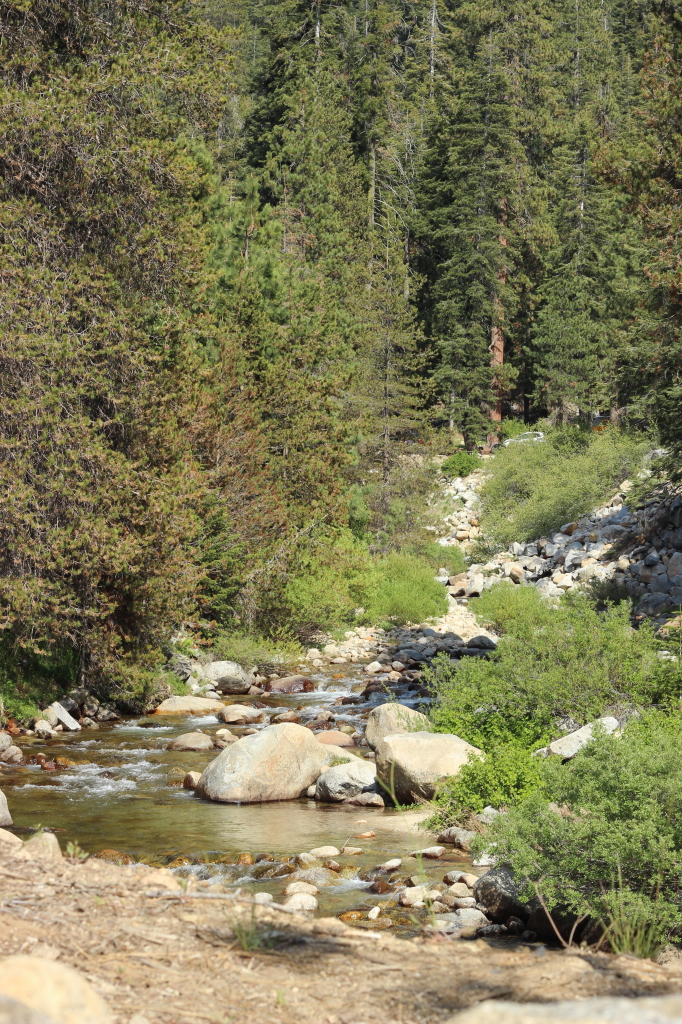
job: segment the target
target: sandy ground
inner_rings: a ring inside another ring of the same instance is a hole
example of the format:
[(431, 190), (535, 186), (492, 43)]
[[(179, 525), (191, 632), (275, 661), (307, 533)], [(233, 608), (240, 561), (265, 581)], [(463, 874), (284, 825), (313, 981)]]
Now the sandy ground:
[(92, 982), (116, 1014), (117, 1024), (144, 1024), (180, 1024), (244, 1022), (251, 1024), (433, 1024), (450, 1019), (455, 1012), (487, 998), (537, 1002), (611, 995), (651, 995), (682, 991), (682, 971), (677, 962), (660, 965), (627, 956), (553, 951), (540, 947), (489, 945), (485, 942), (426, 937), (403, 941), (386, 933), (355, 929), (334, 918), (308, 918), (260, 906), (225, 892), (211, 895), (199, 887), (183, 891), (171, 872), (143, 867), (123, 868), (94, 859), (83, 861), (29, 859), (22, 851), (0, 855), (0, 954), (21, 953), (59, 960), (78, 969)]

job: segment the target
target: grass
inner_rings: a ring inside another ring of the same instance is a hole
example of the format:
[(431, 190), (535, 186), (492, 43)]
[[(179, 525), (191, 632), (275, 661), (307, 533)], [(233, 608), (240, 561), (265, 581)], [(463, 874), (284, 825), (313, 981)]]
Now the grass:
[(253, 634), (239, 630), (219, 631), (210, 650), (212, 659), (219, 660), (233, 661), (248, 669), (254, 666), (264, 665), (288, 670), (294, 667), (303, 655), (303, 649), (298, 641), (286, 633), (273, 637), (266, 637), (261, 634)]
[(546, 431), (546, 441), (539, 443), (516, 444), (499, 450), (486, 466), (488, 478), (481, 490), (481, 524), (483, 533), (499, 550), (514, 541), (523, 542), (556, 532), (561, 525), (581, 517), (612, 494), (625, 478), (636, 473), (650, 442), (645, 436), (628, 434), (611, 428), (601, 433), (584, 432), (574, 428)]

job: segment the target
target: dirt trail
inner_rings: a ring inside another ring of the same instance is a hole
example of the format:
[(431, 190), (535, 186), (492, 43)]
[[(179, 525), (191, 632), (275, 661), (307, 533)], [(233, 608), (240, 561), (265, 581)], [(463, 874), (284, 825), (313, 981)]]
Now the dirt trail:
[[(225, 892), (212, 899), (198, 886), (183, 892), (173, 874), (144, 867), (124, 868), (93, 859), (83, 862), (34, 860), (21, 853), (0, 855), (0, 954), (26, 953), (59, 960), (80, 970), (94, 985), (115, 1012), (118, 1024), (144, 1024), (180, 1024), (244, 1022), (255, 1024), (435, 1024), (449, 1019), (459, 1010), (487, 998), (535, 1001), (610, 995), (648, 995), (682, 991), (682, 968), (629, 958), (505, 946), (492, 947), (482, 941), (423, 938), (402, 941), (387, 934), (350, 927), (333, 918), (314, 919), (254, 905)], [(266, 946), (244, 950), (234, 936), (241, 924), (247, 946), (255, 933)]]

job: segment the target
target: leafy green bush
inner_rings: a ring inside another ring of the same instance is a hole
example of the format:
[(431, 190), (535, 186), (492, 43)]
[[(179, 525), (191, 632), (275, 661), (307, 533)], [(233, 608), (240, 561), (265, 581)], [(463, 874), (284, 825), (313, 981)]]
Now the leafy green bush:
[(441, 467), (442, 474), (446, 476), (459, 477), (465, 477), (482, 466), (482, 460), (475, 454), (463, 450), (455, 453), (447, 458), (443, 463)]
[(557, 609), (543, 601), (535, 589), (498, 585), (472, 604), (472, 608), (504, 633), (496, 651), (490, 659), (465, 659), (455, 667), (439, 655), (424, 676), (436, 689), (440, 700), (431, 713), (436, 730), (456, 733), (484, 751), (508, 742), (531, 750), (558, 735), (557, 720), (568, 716), (583, 724), (616, 707), (644, 707), (677, 701), (682, 690), (682, 664), (657, 658), (658, 643), (649, 625), (632, 630), (626, 603), (598, 614), (583, 594), (566, 596)]
[(284, 634), (269, 638), (258, 634), (252, 634), (242, 631), (233, 630), (218, 633), (211, 649), (211, 655), (216, 660), (227, 660), (236, 662), (246, 668), (258, 665), (269, 665), (287, 668), (293, 667), (304, 653), (300, 644), (294, 639)]
[(400, 553), (391, 553), (377, 562), (378, 579), (367, 608), (367, 620), (373, 622), (386, 619), (395, 623), (418, 622), (422, 619), (445, 614), (448, 606), (445, 588), (434, 580), (433, 570), (429, 564), (413, 556)]
[(538, 788), (541, 782), (541, 766), (537, 758), (533, 758), (529, 751), (513, 744), (503, 744), (491, 748), (483, 758), (475, 754), (470, 754), (468, 763), (461, 768), (457, 776), (448, 780), (437, 795), (434, 813), (424, 824), (430, 830), (465, 821), (471, 812), (481, 812), (485, 806), (506, 807), (514, 805)]
[[(526, 896), (534, 896), (536, 885), (550, 909), (561, 903), (576, 913), (601, 918), (607, 925), (615, 948), (654, 946), (662, 940), (668, 927), (682, 920), (682, 715), (652, 711), (628, 725), (622, 738), (601, 734), (565, 765), (554, 757), (542, 764), (542, 787), (493, 823), (479, 846), (494, 843), (497, 858), (509, 864), (524, 883)], [(642, 921), (649, 921), (649, 931), (642, 931)]]
[(545, 442), (516, 444), (501, 448), (485, 467), (490, 477), (481, 489), (482, 529), (486, 537), (502, 547), (514, 541), (528, 541), (557, 531), (562, 524), (580, 517), (608, 496), (627, 477), (636, 471), (647, 448), (647, 440), (640, 435), (634, 437), (611, 428), (601, 433), (589, 433), (571, 429), (547, 431)]

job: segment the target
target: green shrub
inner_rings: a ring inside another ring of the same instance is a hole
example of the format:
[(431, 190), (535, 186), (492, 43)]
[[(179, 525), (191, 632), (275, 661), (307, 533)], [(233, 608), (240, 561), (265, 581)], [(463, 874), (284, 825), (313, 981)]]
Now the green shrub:
[(432, 568), (427, 562), (410, 555), (399, 553), (391, 553), (377, 562), (378, 579), (367, 608), (367, 620), (374, 622), (385, 619), (395, 623), (418, 622), (422, 619), (445, 614), (448, 606), (445, 588), (435, 581)]
[(424, 677), (434, 686), (440, 699), (431, 714), (436, 730), (456, 733), (484, 751), (508, 742), (527, 749), (538, 747), (559, 734), (556, 722), (567, 716), (583, 724), (616, 707), (644, 708), (650, 705), (677, 701), (682, 690), (682, 664), (657, 658), (658, 643), (649, 624), (633, 631), (626, 603), (598, 614), (583, 593), (564, 597), (557, 609), (542, 600), (534, 589), (499, 584), (470, 606), (487, 621), (493, 620), (504, 634), (492, 658), (463, 660), (454, 668), (447, 658), (438, 656)]
[(259, 665), (276, 666), (284, 668), (291, 668), (299, 661), (304, 652), (301, 646), (297, 641), (286, 634), (268, 638), (258, 634), (252, 634), (242, 631), (233, 630), (218, 633), (211, 649), (211, 655), (216, 660), (227, 660), (236, 662), (246, 668)]
[(482, 466), (482, 460), (475, 454), (463, 450), (455, 453), (447, 458), (443, 463), (441, 467), (442, 474), (446, 476), (459, 477), (463, 477), (467, 476)]
[(572, 429), (548, 431), (544, 442), (519, 444), (500, 449), (485, 467), (489, 477), (481, 490), (482, 530), (488, 539), (503, 547), (514, 541), (527, 541), (556, 532), (562, 524), (580, 517), (611, 494), (624, 479), (636, 471), (647, 448), (647, 440), (641, 436), (628, 435), (611, 428), (601, 433), (588, 433)]
[(446, 567), (452, 576), (465, 570), (466, 563), (462, 549), (458, 546), (452, 546), (445, 548), (434, 541), (412, 542), (400, 551), (404, 554), (410, 555), (427, 563), (432, 569), (434, 574), (440, 567)]
[(542, 787), (495, 821), (477, 847), (495, 844), (496, 857), (510, 865), (524, 885), (526, 897), (534, 896), (536, 885), (550, 909), (560, 903), (575, 912), (603, 919), (615, 948), (651, 950), (664, 939), (666, 929), (682, 920), (682, 721), (679, 712), (667, 717), (662, 711), (651, 711), (627, 727), (622, 738), (601, 734), (566, 764), (553, 757), (542, 764)]
[(471, 812), (481, 812), (485, 806), (502, 807), (513, 806), (539, 787), (541, 780), (541, 767), (538, 759), (531, 756), (530, 752), (512, 744), (493, 746), (483, 758), (475, 754), (470, 754), (468, 763), (461, 769), (456, 777), (448, 780), (437, 795), (434, 813), (423, 825), (430, 829), (440, 828), (466, 820)]

